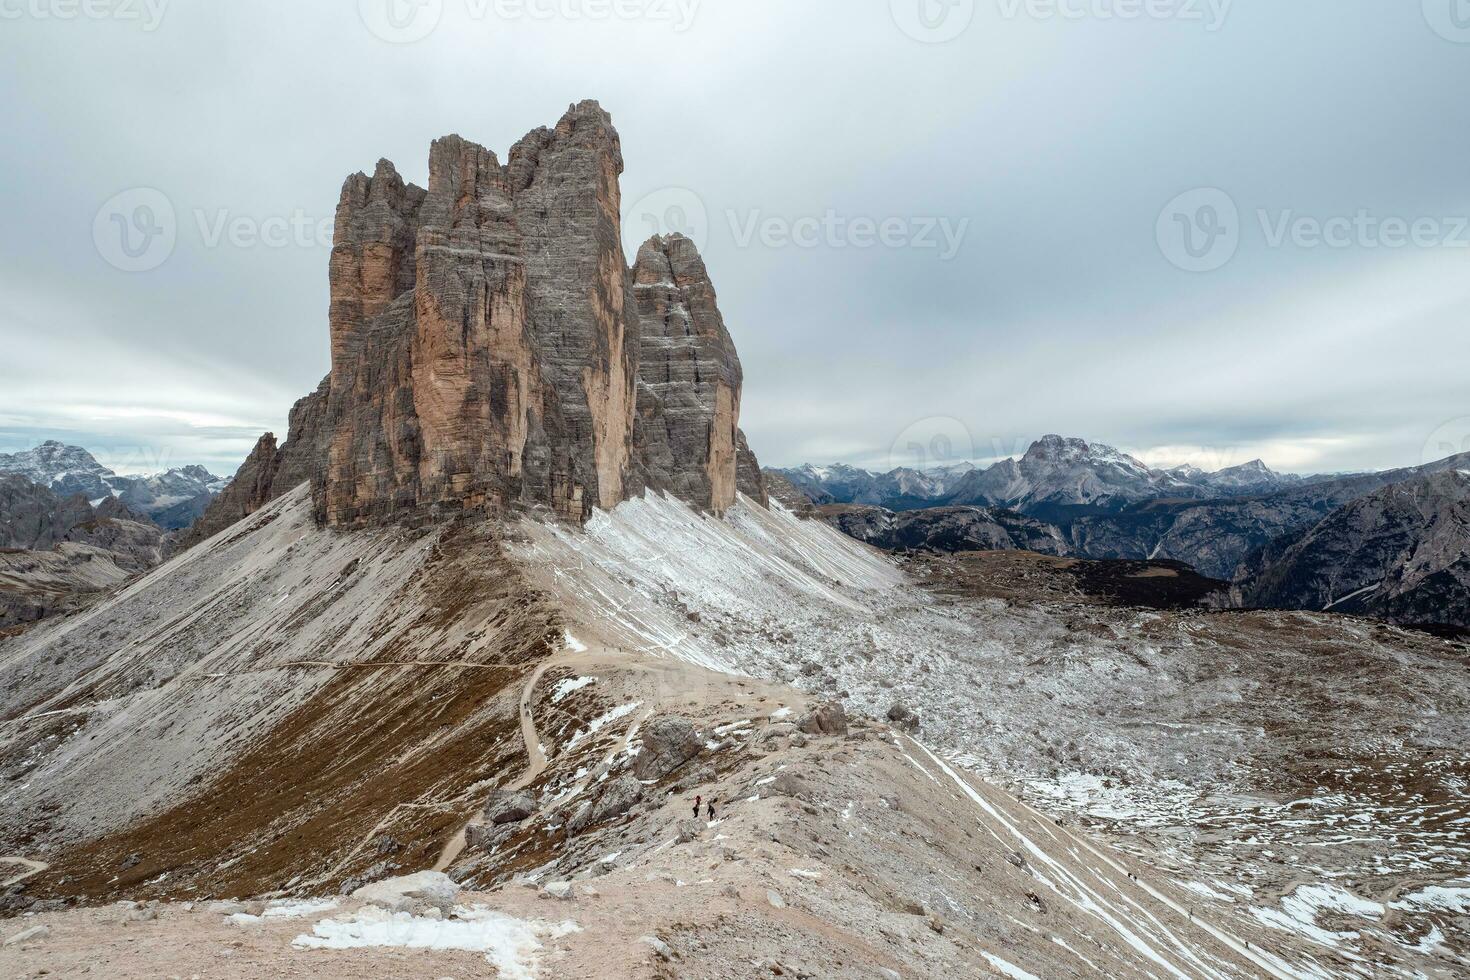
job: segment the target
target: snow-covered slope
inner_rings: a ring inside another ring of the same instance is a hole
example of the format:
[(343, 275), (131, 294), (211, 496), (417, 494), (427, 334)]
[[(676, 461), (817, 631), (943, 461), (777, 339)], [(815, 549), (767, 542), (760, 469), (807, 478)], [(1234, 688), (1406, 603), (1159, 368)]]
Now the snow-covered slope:
[[(939, 753), (1035, 798), (1103, 821), (1129, 845), (1233, 903), (1245, 895), (1267, 910), (1299, 886), (1356, 881), (1361, 899), (1375, 901), (1464, 873), (1470, 865), (1470, 804), (1454, 788), (1470, 763), (1460, 748), (1470, 737), (1470, 671), (1455, 651), (1427, 638), (1316, 615), (1155, 613), (1069, 603), (1064, 596), (1032, 600), (975, 597), (944, 582), (927, 589), (896, 573), (886, 559), (824, 525), (741, 503), (723, 520), (700, 516), (665, 498), (647, 498), (598, 516), (584, 531), (524, 522), (513, 550), (532, 578), (564, 607), (575, 631), (622, 650), (784, 681), (817, 695), (845, 695), (850, 710), (881, 718), (900, 701), (921, 716), (921, 737)], [(1353, 938), (1332, 940), (1343, 951), (1366, 955), (1389, 934), (1417, 939), (1444, 925), (1410, 911), (1393, 921), (1360, 924)], [(1367, 812), (1400, 848), (1389, 858), (1371, 844), (1339, 843), (1338, 825)], [(1385, 767), (1436, 760), (1419, 793), (1406, 795), (1383, 780)], [(1335, 759), (1334, 775), (1302, 763), (1325, 755)], [(1308, 805), (1311, 819), (1292, 819), (1292, 809)], [(1054, 560), (1017, 554), (1020, 563)], [(1435, 704), (1430, 716), (1409, 705)]]

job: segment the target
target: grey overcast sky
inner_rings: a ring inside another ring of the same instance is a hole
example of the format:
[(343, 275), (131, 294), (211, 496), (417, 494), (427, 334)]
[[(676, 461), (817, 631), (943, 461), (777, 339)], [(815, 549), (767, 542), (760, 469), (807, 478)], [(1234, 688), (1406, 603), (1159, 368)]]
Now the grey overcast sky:
[(431, 139), (455, 131), (499, 152), (585, 97), (609, 109), (623, 141), (625, 233), (630, 250), (656, 226), (698, 235), (745, 367), (744, 428), (765, 464), (844, 461), (881, 468), (948, 456), (1005, 457), (1048, 431), (1114, 444), (1158, 464), (1232, 465), (1258, 456), (1279, 469), (1329, 471), (1409, 465), (1470, 446), (1470, 5), (1461, 0), (439, 0), (0, 0), (0, 204), (6, 217), (0, 254), (0, 451), (55, 438), (83, 445), (123, 472), (200, 462), (230, 473), (264, 429), (284, 432), (287, 408), (326, 374), (328, 229), (343, 178), (385, 156), (422, 183)]

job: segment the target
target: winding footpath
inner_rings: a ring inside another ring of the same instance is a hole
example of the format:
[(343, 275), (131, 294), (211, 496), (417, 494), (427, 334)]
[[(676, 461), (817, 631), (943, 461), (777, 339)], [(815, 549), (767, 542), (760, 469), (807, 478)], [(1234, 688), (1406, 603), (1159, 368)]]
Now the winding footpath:
[(20, 865), (28, 869), (16, 876), (0, 881), (0, 888), (8, 888), (48, 869), (50, 864), (15, 855), (0, 856), (0, 862), (7, 862)]
[[(528, 758), (527, 768), (519, 778), (503, 788), (512, 791), (523, 789), (532, 784), (546, 768), (546, 758), (531, 709), (531, 704), (535, 688), (546, 671), (562, 660), (559, 654), (548, 658), (538, 667), (525, 684), (520, 700), (520, 727)], [(479, 825), (483, 820), (483, 814), (477, 812), (447, 843), (432, 870), (443, 872), (452, 864), (465, 849), (467, 832), (470, 827)]]

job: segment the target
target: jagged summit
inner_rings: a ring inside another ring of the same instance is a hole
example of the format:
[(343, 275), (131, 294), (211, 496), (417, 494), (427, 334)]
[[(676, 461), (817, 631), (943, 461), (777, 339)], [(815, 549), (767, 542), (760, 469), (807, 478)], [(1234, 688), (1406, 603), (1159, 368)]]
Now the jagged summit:
[(1143, 501), (1166, 498), (1204, 499), (1269, 493), (1300, 483), (1301, 477), (1276, 473), (1259, 460), (1212, 472), (1187, 464), (1160, 471), (1110, 445), (1050, 433), (1034, 441), (1020, 458), (1006, 458), (984, 468), (967, 463), (922, 472), (900, 468), (881, 475), (841, 464), (826, 466), (807, 465), (779, 472), (818, 503), (856, 503), (902, 510), (948, 505), (1016, 508), (1051, 519), (1067, 513), (1057, 508), (1116, 509)]
[(680, 236), (651, 239), (630, 269), (621, 244), (619, 176), (623, 168), (620, 140), (608, 114), (593, 100), (572, 105), (553, 128), (537, 128), (512, 147), (503, 165), (494, 152), (453, 133), (432, 142), (427, 189), (404, 182), (391, 162), (380, 159), (371, 177), (357, 172), (344, 182), (337, 212), (330, 276), (331, 372), (320, 388), (296, 407), (287, 444), (264, 439), (241, 472), (252, 476), (203, 523), (211, 533), (286, 492), (303, 477), (312, 480), (318, 519), (335, 526), (362, 526), (405, 511), (453, 512), (539, 506), (576, 522), (648, 490), (668, 492), (703, 510), (719, 512), (733, 504), (738, 488), (763, 501), (761, 473), (738, 430), (742, 372), (705, 266), (692, 242)]

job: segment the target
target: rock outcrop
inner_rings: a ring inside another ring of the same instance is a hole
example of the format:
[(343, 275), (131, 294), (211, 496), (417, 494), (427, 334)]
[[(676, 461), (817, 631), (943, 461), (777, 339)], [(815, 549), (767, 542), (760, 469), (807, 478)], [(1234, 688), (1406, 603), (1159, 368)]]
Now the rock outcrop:
[(162, 558), (162, 530), (112, 497), (104, 498), (95, 510), (80, 493), (64, 498), (18, 474), (0, 474), (0, 628), (31, 622), (81, 607), (101, 592), (155, 566)]
[(448, 514), (536, 506), (576, 522), (649, 489), (671, 493), (701, 509), (720, 513), (742, 492), (763, 506), (768, 502), (760, 467), (738, 427), (742, 374), (702, 259), (690, 241), (679, 236), (651, 239), (631, 270), (622, 251), (619, 178), (623, 165), (619, 135), (598, 103), (574, 104), (553, 129), (539, 128), (514, 145), (503, 165), (494, 153), (457, 135), (436, 140), (430, 149), (428, 189), (405, 183), (388, 160), (345, 181), (338, 206), (330, 273), (331, 372), (316, 393), (296, 406), (287, 443), (264, 437), (232, 488), (202, 519), (187, 544), (217, 532), (310, 478), (318, 519), (331, 526), (356, 527), (407, 513)]
[(67, 532), (78, 525), (94, 518), (94, 512), (84, 496), (76, 494), (64, 498), (20, 475), (0, 474), (0, 548), (21, 549), (47, 549), (65, 540)]
[(535, 797), (527, 791), (511, 791), (497, 790), (491, 795), (483, 809), (483, 815), (489, 823), (496, 826), (521, 822), (536, 812), (537, 807)]
[(553, 130), (539, 129), (515, 145), (503, 167), (493, 152), (454, 135), (436, 141), (430, 149), (428, 190), (405, 185), (389, 162), (381, 160), (373, 177), (358, 174), (346, 181), (339, 204), (331, 273), (332, 368), (328, 401), (329, 453), (319, 492), (319, 513), (330, 525), (354, 525), (415, 508), (477, 509), (539, 503), (570, 519), (584, 519), (594, 506), (612, 507), (630, 491), (638, 325), (620, 233), (618, 176), (623, 168), (619, 140), (607, 114), (593, 101), (574, 105)]
[(638, 460), (647, 485), (666, 489), (692, 505), (718, 513), (733, 505), (737, 491), (737, 458), (742, 440), (738, 428), (742, 375), (739, 360), (716, 303), (716, 295), (705, 265), (692, 241), (676, 233), (666, 238), (655, 236), (642, 246), (632, 272), (642, 332), (638, 369), (637, 423)]
[(891, 550), (925, 549), (942, 552), (997, 550), (1024, 550), (1057, 556), (1071, 554), (1066, 539), (1056, 527), (1012, 511), (975, 507), (944, 507), (895, 513), (878, 507), (833, 504), (818, 508), (822, 519), (844, 533), (880, 548)]
[(649, 721), (643, 728), (641, 750), (634, 760), (633, 773), (639, 780), (659, 780), (674, 772), (699, 755), (704, 750), (704, 740), (690, 719), (677, 716), (660, 716)]
[(798, 721), (797, 726), (801, 732), (813, 735), (837, 735), (844, 736), (848, 734), (848, 721), (845, 709), (840, 701), (826, 701), (814, 707)]
[(769, 508), (770, 494), (764, 472), (755, 454), (750, 448), (744, 432), (737, 428), (736, 437), (736, 486), (738, 491), (762, 507)]

